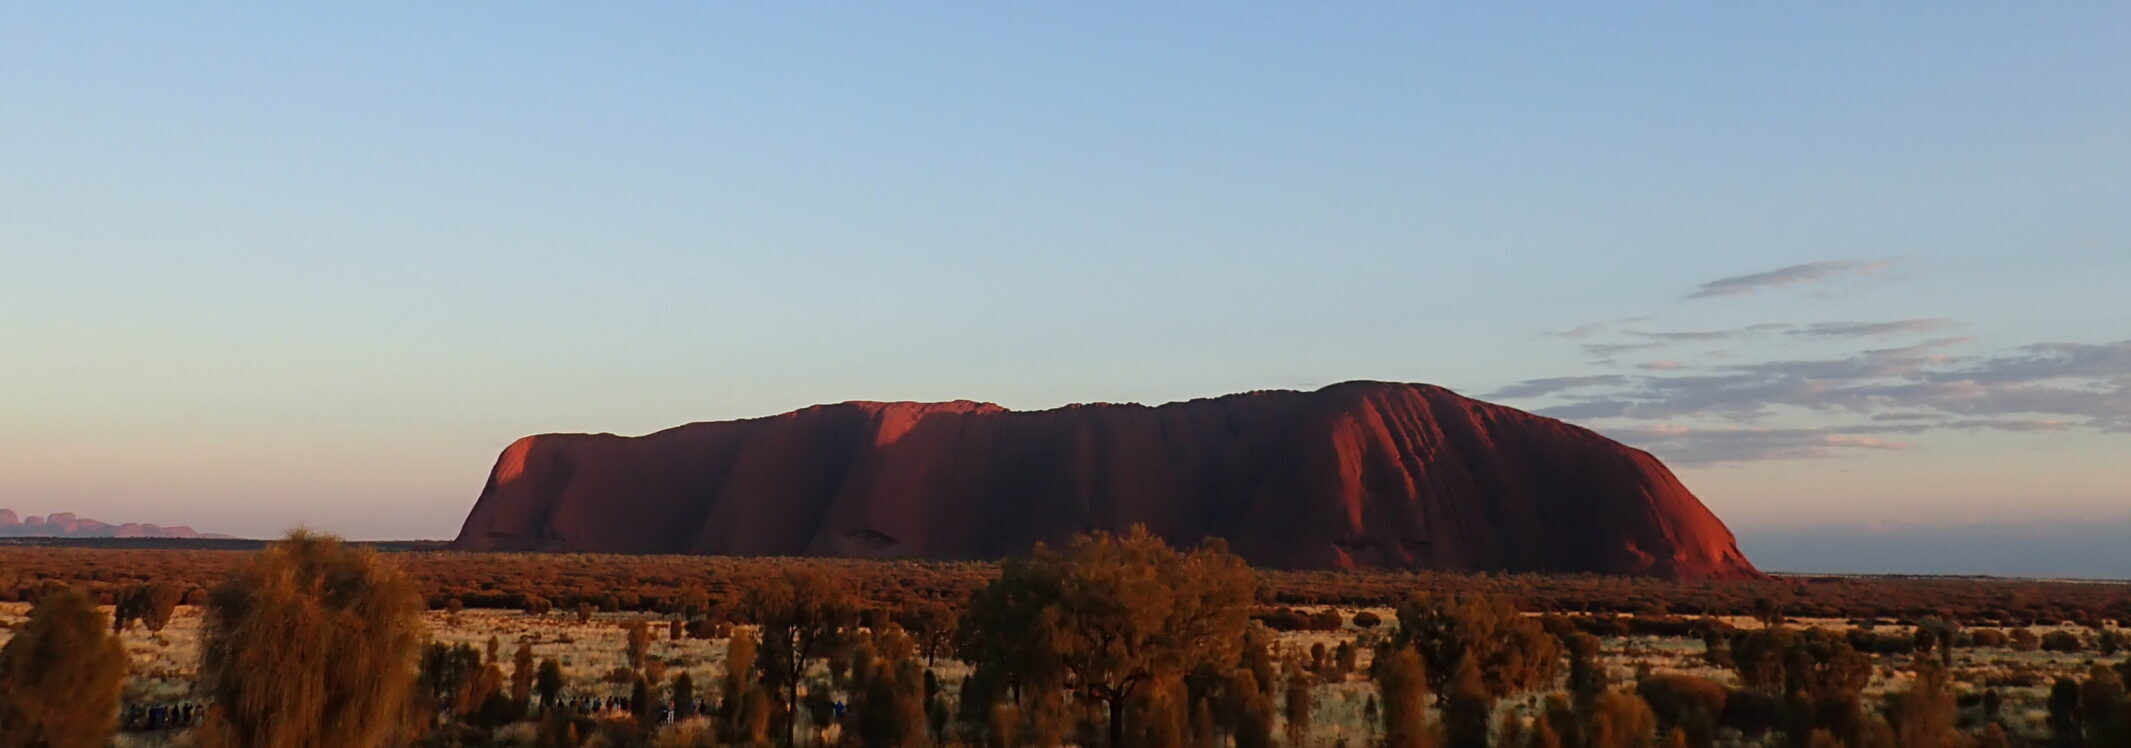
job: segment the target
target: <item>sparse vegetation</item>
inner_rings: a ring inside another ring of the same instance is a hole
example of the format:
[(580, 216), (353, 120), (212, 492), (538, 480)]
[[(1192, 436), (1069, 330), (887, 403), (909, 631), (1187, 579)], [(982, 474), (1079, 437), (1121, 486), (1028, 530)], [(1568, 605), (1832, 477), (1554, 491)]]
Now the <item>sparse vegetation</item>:
[[(1534, 747), (1855, 745), (2108, 745), (2124, 733), (2122, 629), (2114, 622), (2122, 585), (2078, 585), (2068, 598), (2050, 598), (2054, 583), (1987, 582), (1927, 606), (1940, 580), (1791, 580), (1711, 584), (1529, 575), (1256, 573), (1223, 560), (1216, 547), (1183, 554), (1132, 536), (1100, 537), (1005, 565), (878, 563), (819, 560), (373, 553), (305, 535), (224, 570), (208, 609), (143, 604), (199, 583), (161, 567), (68, 578), (36, 572), (17, 592), (54, 602), (70, 581), (106, 606), (91, 623), (131, 660), (118, 723), (142, 730), (145, 704), (212, 704), (225, 715), (187, 733), (193, 744), (272, 745), (241, 736), (244, 714), (217, 695), (229, 684), (194, 659), (231, 644), (222, 596), (233, 585), (271, 590), (299, 620), (338, 620), (341, 583), (404, 565), (422, 571), (398, 580), (406, 633), (404, 723), (368, 738), (388, 744), (1001, 746), (1408, 745)], [(562, 558), (597, 572), (511, 586), (510, 569), (560, 570)], [(26, 642), (25, 605), (0, 603), (0, 637)], [(299, 582), (264, 585), (256, 567), (269, 559)], [(281, 645), (313, 625), (248, 637)], [(521, 594), (528, 609), (490, 608)], [(1381, 593), (1395, 579), (1411, 583), (1397, 597)], [(1365, 603), (1313, 603), (1352, 594)]]

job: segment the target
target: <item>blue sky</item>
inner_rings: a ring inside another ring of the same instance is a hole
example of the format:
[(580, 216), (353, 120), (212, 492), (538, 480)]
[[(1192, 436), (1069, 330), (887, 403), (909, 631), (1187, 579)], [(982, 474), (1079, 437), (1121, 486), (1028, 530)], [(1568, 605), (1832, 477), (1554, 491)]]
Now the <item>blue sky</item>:
[(1170, 399), (1363, 378), (1432, 382), (1587, 424), (1666, 456), (1755, 552), (1809, 527), (2066, 525), (2131, 518), (2131, 382), (2131, 210), (2131, 10), (2120, 5), (1915, 3), (1741, 7), (1072, 6), (635, 4), (625, 7), (377, 4), (326, 10), (279, 5), (15, 6), (0, 10), (0, 506), (266, 534), (300, 521), (362, 537), (450, 536), (502, 445), (527, 432), (645, 430), (847, 399), (986, 399), (1014, 407)]

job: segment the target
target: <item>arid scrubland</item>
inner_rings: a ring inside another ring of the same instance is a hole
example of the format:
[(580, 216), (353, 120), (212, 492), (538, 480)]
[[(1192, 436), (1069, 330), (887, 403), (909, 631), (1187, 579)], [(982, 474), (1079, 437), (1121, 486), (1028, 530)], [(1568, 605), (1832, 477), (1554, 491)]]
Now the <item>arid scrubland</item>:
[[(1983, 582), (1925, 616), (1905, 611), (1946, 580), (1804, 580), (1716, 584), (1506, 575), (1409, 575), (1458, 584), (1409, 587), (1399, 604), (1325, 605), (1211, 555), (1173, 553), (1146, 538), (1103, 538), (1088, 547), (981, 571), (974, 601), (957, 580), (977, 565), (920, 565), (926, 583), (898, 589), (899, 564), (847, 578), (821, 572), (865, 565), (747, 562), (747, 574), (695, 584), (646, 575), (682, 591), (622, 610), (622, 595), (579, 586), (531, 609), (468, 607), (457, 594), (418, 614), (423, 646), (407, 730), (393, 740), (427, 745), (708, 744), (892, 745), (1576, 746), (1731, 745), (2114, 745), (2131, 707), (2121, 693), (2128, 639), (2112, 617), (2118, 585), (2082, 584), (2068, 602), (2037, 595), (2054, 583)], [(126, 657), (120, 744), (255, 744), (191, 726), (145, 731), (136, 718), (148, 705), (213, 704), (200, 669), (209, 616), (202, 605), (178, 605), (156, 631), (136, 622), (116, 635)], [(1722, 616), (1648, 610), (1643, 595), (1669, 584), (1698, 590), (1686, 600), (1740, 600)], [(1891, 592), (1867, 615), (1823, 617), (1818, 584), (1847, 594), (1874, 585)], [(1286, 578), (1324, 580), (1314, 598), (1377, 589), (1381, 578), (1306, 573)], [(0, 647), (29, 624), (30, 602), (0, 602)], [(82, 586), (124, 599), (151, 576), (90, 578)], [(618, 557), (596, 577), (634, 566), (687, 562)], [(750, 644), (743, 670), (730, 668), (736, 635)], [(32, 591), (52, 595), (62, 580), (42, 576)], [(500, 565), (549, 563), (535, 556), (498, 559)], [(428, 554), (371, 554), (389, 563)], [(532, 672), (553, 665), (552, 689)], [(1599, 593), (1633, 591), (1604, 604)], [(119, 607), (101, 606), (106, 626)]]
[[(558, 660), (566, 678), (565, 693), (571, 696), (626, 697), (631, 686), (611, 677), (626, 667), (625, 622), (646, 616), (634, 613), (595, 613), (590, 621), (579, 621), (574, 613), (530, 614), (517, 610), (469, 609), (455, 614), (439, 610), (423, 615), (424, 627), (436, 641), (480, 648), (493, 636), (508, 650), (520, 642), (529, 643), (536, 658)], [(2080, 637), (2085, 648), (2079, 652), (2023, 651), (2006, 644), (1956, 646), (1953, 673), (1967, 710), (1981, 717), (1983, 692), (1996, 689), (2003, 702), (1999, 713), (2010, 734), (2041, 740), (2049, 734), (2048, 695), (2058, 677), (2083, 676), (2093, 664), (2122, 661), (2124, 654), (2104, 655), (2096, 648), (2097, 631), (2079, 626), (2052, 625), (2028, 628), (2038, 637), (2058, 630)], [(1314, 710), (1307, 745), (1371, 745), (1377, 731), (1369, 715), (1378, 690), (1366, 674), (1382, 631), (1357, 628), (1352, 614), (1367, 610), (1388, 620), (1394, 617), (1390, 608), (1304, 607), (1304, 611), (1337, 610), (1343, 618), (1340, 629), (1329, 631), (1282, 631), (1275, 634), (1276, 661), (1308, 660), (1313, 646), (1335, 651), (1340, 644), (1359, 644), (1355, 664), (1346, 675), (1320, 676), (1310, 687)], [(120, 636), (132, 665), (123, 691), (127, 703), (176, 703), (194, 699), (201, 617), (199, 608), (183, 605), (160, 636), (135, 627)], [(1641, 675), (1684, 674), (1736, 687), (1740, 680), (1729, 670), (1711, 663), (1701, 638), (1643, 634), (1600, 637), (1607, 682), (1616, 687), (1633, 685)], [(715, 683), (724, 676), (726, 638), (668, 638), (662, 629), (649, 654), (664, 664), (669, 679), (687, 671), (697, 683)], [(1914, 679), (1901, 655), (1880, 657), (1864, 695), (1876, 698), (1905, 689)], [(951, 691), (970, 670), (958, 661), (942, 658), (933, 667)], [(1842, 631), (1857, 630), (1849, 619), (1793, 619), (1785, 625)], [(1530, 694), (1505, 704), (1503, 708), (1529, 718), (1543, 708), (1543, 694)], [(28, 612), (27, 603), (0, 603), (0, 626), (20, 625)], [(1913, 634), (1913, 627), (1882, 625), (1872, 629), (1879, 635)], [(1750, 629), (1761, 624), (1750, 618), (1724, 621)], [(829, 665), (816, 664), (813, 675), (827, 677)], [(10, 635), (0, 627), (0, 644)], [(668, 619), (648, 618), (662, 627)]]

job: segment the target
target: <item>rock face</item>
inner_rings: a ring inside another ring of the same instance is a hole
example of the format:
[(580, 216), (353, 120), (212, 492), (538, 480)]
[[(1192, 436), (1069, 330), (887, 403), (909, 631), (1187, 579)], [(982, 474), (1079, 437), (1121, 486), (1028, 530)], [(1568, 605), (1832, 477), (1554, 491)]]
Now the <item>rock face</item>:
[(224, 538), (228, 536), (197, 533), (188, 526), (163, 526), (141, 523), (127, 523), (115, 525), (65, 512), (53, 513), (47, 516), (30, 516), (22, 519), (13, 510), (0, 508), (0, 537), (117, 538)]
[(762, 418), (691, 424), (642, 436), (560, 434), (525, 437), (504, 450), (454, 544), (461, 549), (979, 559), (1024, 553), (1036, 542), (1060, 543), (1080, 531), (1143, 525), (1176, 543), (1217, 535), (1253, 564), (1292, 568), (1368, 567), (1591, 572), (1706, 578), (1757, 577), (1726, 527), (1655, 458), (1579, 427), (1425, 385), (1349, 382), (1311, 392), (1264, 391), (1155, 406), (1097, 404), (1022, 413), (976, 402), (914, 403), (846, 402)]

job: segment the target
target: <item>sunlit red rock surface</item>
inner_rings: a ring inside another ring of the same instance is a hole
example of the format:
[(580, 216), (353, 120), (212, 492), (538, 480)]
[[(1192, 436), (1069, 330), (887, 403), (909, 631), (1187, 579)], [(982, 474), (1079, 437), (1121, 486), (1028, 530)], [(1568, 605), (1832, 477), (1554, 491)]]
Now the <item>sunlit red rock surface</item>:
[(1582, 428), (1424, 385), (1349, 382), (1311, 392), (1264, 391), (1155, 406), (1097, 404), (1019, 413), (986, 403), (847, 403), (817, 406), (772, 417), (691, 424), (643, 436), (560, 434), (525, 437), (505, 449), (455, 543), (465, 549), (980, 559), (1023, 553), (1037, 541), (1056, 543), (1088, 528), (1122, 529), (1138, 522), (1178, 543), (1219, 535), (1253, 564), (1300, 568), (1382, 567), (1580, 571), (1684, 577), (1756, 576), (1725, 526), (1655, 458)]

